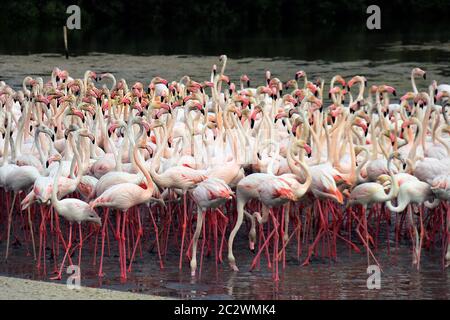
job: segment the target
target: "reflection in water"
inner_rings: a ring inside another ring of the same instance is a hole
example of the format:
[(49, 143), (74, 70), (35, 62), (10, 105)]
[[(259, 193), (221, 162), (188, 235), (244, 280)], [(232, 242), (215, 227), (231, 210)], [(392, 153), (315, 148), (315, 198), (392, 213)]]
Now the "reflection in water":
[[(364, 250), (361, 254), (350, 253), (347, 246), (338, 242), (338, 260), (335, 262), (320, 254), (312, 260), (311, 265), (304, 267), (300, 266), (302, 261), (297, 261), (295, 248), (290, 248), (287, 253), (286, 270), (280, 269), (280, 282), (275, 284), (272, 279), (272, 271), (268, 269), (266, 261), (262, 259), (260, 269), (252, 272), (248, 271), (254, 255), (248, 250), (240, 250), (235, 253), (241, 271), (236, 273), (231, 271), (226, 262), (216, 268), (213, 255), (204, 258), (202, 274), (199, 278), (191, 278), (187, 262), (182, 271), (178, 270), (178, 251), (169, 251), (164, 269), (160, 270), (156, 252), (147, 252), (152, 240), (147, 238), (143, 245), (143, 257), (138, 257), (127, 282), (121, 284), (117, 253), (112, 249), (110, 257), (105, 257), (105, 279), (99, 280), (96, 274), (97, 268), (92, 265), (92, 258), (87, 250), (83, 260), (82, 285), (87, 286), (109, 288), (117, 290), (190, 299), (419, 299), (450, 299), (450, 282), (448, 278), (448, 271), (442, 268), (442, 257), (440, 248), (425, 252), (422, 261), (421, 270), (417, 271), (411, 263), (412, 259), (409, 241), (405, 240), (395, 249), (394, 240), (390, 240), (391, 249), (388, 255), (386, 248), (387, 239), (381, 234), (379, 249), (375, 252), (383, 268), (380, 290), (367, 290), (367, 263)], [(0, 263), (0, 274), (36, 279), (49, 280), (38, 274), (31, 257), (26, 255), (25, 247), (16, 247), (8, 264)], [(246, 248), (246, 239), (244, 234), (238, 240), (236, 248)], [(53, 260), (48, 250), (47, 255), (49, 269)], [(4, 252), (4, 244), (2, 244), (0, 252)]]

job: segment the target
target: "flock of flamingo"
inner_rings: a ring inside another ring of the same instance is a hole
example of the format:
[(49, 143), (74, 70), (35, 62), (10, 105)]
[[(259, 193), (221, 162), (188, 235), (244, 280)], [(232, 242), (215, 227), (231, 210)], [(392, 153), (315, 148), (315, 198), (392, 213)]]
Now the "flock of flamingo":
[(221, 55), (219, 71), (214, 64), (209, 81), (198, 82), (187, 76), (171, 83), (160, 77), (153, 78), (147, 87), (138, 81), (129, 87), (125, 79), (118, 80), (110, 73), (98, 75), (88, 69), (81, 80), (72, 78), (66, 70), (54, 69), (47, 84), (41, 77), (25, 77), (21, 90), (15, 90), (2, 81), (0, 85), (0, 188), (1, 192), (0, 237), (6, 261), (17, 245), (25, 246), (27, 254), (47, 275), (47, 264), (51, 265), (52, 279), (61, 279), (63, 268), (77, 258), (81, 267), (83, 249), (90, 251), (89, 259), (102, 278), (104, 256), (118, 255), (121, 279), (126, 279), (136, 259), (142, 259), (144, 248), (157, 251), (160, 268), (164, 268), (168, 247), (179, 249), (179, 268), (189, 261), (192, 277), (202, 266), (204, 256), (214, 257), (216, 265), (221, 262), (225, 250), (231, 269), (238, 271), (233, 244), (238, 231), (248, 237), (248, 250), (254, 254), (250, 269), (258, 268), (264, 260), (272, 271), (274, 280), (279, 280), (279, 265), (285, 268), (288, 247), (305, 266), (316, 256), (337, 261), (337, 242), (355, 252), (366, 251), (368, 263), (379, 263), (375, 253), (384, 236), (388, 250), (392, 235), (410, 244), (413, 265), (419, 269), (422, 249), (440, 248), (443, 266), (450, 264), (450, 208), (450, 124), (447, 110), (450, 86), (433, 81), (423, 92), (418, 90), (415, 79), (427, 77), (425, 71), (415, 67), (411, 73), (412, 91), (405, 93), (398, 103), (390, 103), (397, 90), (386, 84), (368, 86), (365, 76), (355, 76), (347, 81), (340, 75), (333, 76), (328, 90), (323, 79), (308, 80), (306, 71), (298, 71), (291, 80), (283, 82), (267, 71), (263, 85), (251, 88), (249, 76), (242, 75), (237, 85), (225, 73), (227, 56)]

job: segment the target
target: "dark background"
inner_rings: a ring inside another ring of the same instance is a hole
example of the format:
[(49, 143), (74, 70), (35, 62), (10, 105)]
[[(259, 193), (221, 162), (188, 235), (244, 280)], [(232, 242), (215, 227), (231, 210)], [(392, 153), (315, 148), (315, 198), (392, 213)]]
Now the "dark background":
[[(316, 48), (321, 49), (344, 42), (350, 42), (369, 47), (383, 40), (419, 43), (430, 41), (449, 41), (450, 0), (412, 0), (408, 1), (394, 0), (387, 2), (364, 0), (338, 1), (320, 0), (155, 0), (110, 1), (88, 0), (26, 0), (22, 1), (2, 0), (0, 14), (0, 54), (21, 54), (45, 52), (59, 52), (63, 51), (62, 28), (67, 19), (66, 8), (73, 3), (81, 6), (81, 30), (69, 31), (71, 54), (81, 54), (93, 51), (138, 54), (215, 54), (220, 51), (234, 52), (236, 56), (304, 56)], [(381, 30), (369, 31), (366, 27), (366, 9), (372, 3), (381, 7)]]

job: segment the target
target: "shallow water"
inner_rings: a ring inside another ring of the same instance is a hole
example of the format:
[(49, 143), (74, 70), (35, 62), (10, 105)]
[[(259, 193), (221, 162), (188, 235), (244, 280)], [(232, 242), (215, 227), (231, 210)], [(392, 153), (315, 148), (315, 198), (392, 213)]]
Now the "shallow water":
[[(306, 70), (309, 79), (313, 79), (319, 76), (326, 80), (326, 86), (335, 74), (339, 74), (347, 79), (355, 75), (364, 75), (368, 81), (368, 85), (377, 84), (388, 84), (396, 87), (399, 94), (412, 90), (409, 79), (412, 67), (420, 67), (427, 71), (427, 81), (417, 80), (419, 89), (428, 91), (427, 87), (431, 80), (436, 80), (440, 83), (450, 83), (450, 41), (446, 42), (430, 42), (419, 46), (410, 44), (406, 45), (399, 42), (390, 43), (377, 46), (377, 52), (371, 60), (360, 56), (355, 60), (333, 59), (332, 55), (326, 60), (318, 59), (314, 54), (312, 59), (304, 60), (281, 56), (268, 58), (262, 57), (254, 57), (236, 58), (232, 55), (229, 56), (226, 72), (232, 80), (239, 84), (239, 75), (248, 74), (252, 81), (251, 86), (263, 85), (266, 70), (270, 70), (273, 76), (285, 81), (292, 79), (298, 70)], [(72, 77), (82, 77), (85, 71), (90, 69), (99, 73), (110, 72), (114, 74), (117, 79), (125, 78), (129, 84), (139, 81), (148, 84), (153, 77), (158, 75), (170, 80), (177, 80), (185, 75), (189, 75), (194, 79), (200, 81), (209, 80), (213, 63), (220, 66), (217, 55), (228, 52), (224, 51), (215, 56), (181, 55), (138, 55), (93, 53), (86, 55), (72, 57), (68, 60), (58, 54), (6, 55), (0, 55), (0, 79), (17, 88), (21, 86), (23, 78), (29, 75), (43, 77), (47, 81), (53, 67), (57, 66), (63, 69), (67, 69)], [(336, 57), (340, 56), (343, 52), (336, 52)], [(350, 51), (347, 47), (344, 52)]]
[[(319, 251), (308, 266), (300, 266), (306, 256), (306, 245), (302, 243), (302, 256), (297, 260), (295, 239), (288, 247), (285, 270), (280, 263), (280, 280), (277, 284), (272, 278), (272, 269), (268, 269), (266, 257), (262, 256), (260, 268), (250, 272), (249, 268), (255, 255), (248, 250), (244, 227), (240, 232), (235, 247), (236, 258), (240, 271), (232, 272), (225, 261), (216, 267), (213, 248), (210, 256), (204, 256), (201, 274), (194, 278), (190, 276), (189, 265), (186, 261), (181, 272), (178, 268), (179, 251), (175, 250), (174, 241), (169, 242), (169, 250), (164, 263), (164, 270), (160, 269), (156, 249), (152, 250), (153, 236), (144, 239), (143, 244), (142, 257), (138, 254), (129, 277), (125, 283), (120, 280), (116, 243), (111, 241), (111, 256), (105, 256), (104, 265), (105, 276), (101, 281), (97, 276), (98, 266), (93, 266), (92, 243), (88, 241), (84, 248), (82, 266), (82, 285), (148, 294), (189, 299), (450, 299), (450, 269), (444, 270), (442, 266), (442, 252), (439, 241), (433, 250), (423, 250), (421, 268), (419, 272), (412, 264), (412, 254), (409, 239), (403, 238), (397, 246), (393, 239), (389, 239), (389, 251), (385, 233), (380, 231), (379, 246), (375, 254), (381, 265), (381, 289), (367, 289), (367, 260), (365, 252), (356, 236), (351, 239), (361, 248), (361, 253), (351, 252), (343, 242), (338, 240), (337, 261), (332, 261)], [(12, 245), (12, 254), (8, 262), (0, 261), (0, 275), (6, 275), (48, 281), (53, 265), (50, 248), (47, 249), (47, 276), (37, 269), (31, 255), (30, 248), (26, 243)], [(5, 251), (5, 241), (0, 241), (0, 255), (2, 259)], [(199, 243), (198, 265), (200, 266), (201, 239)], [(385, 231), (386, 225), (383, 221), (379, 227)], [(393, 235), (393, 222), (389, 234)], [(68, 276), (63, 274), (63, 283)], [(73, 257), (77, 262), (77, 252)], [(47, 241), (51, 243), (50, 236)]]

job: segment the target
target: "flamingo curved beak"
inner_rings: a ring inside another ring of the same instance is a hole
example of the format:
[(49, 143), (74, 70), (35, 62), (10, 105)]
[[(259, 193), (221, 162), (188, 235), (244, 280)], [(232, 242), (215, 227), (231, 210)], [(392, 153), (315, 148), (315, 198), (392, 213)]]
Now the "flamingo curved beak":
[(230, 80), (228, 76), (224, 75), (222, 75), (219, 80), (222, 81), (224, 81), (228, 84), (230, 84)]
[(77, 109), (75, 109), (71, 111), (71, 113), (73, 116), (77, 116), (82, 120), (84, 120), (84, 116), (83, 112)]
[(139, 113), (142, 113), (143, 112), (143, 108), (141, 104), (137, 102), (133, 105), (134, 108), (138, 110)]
[(104, 112), (109, 109), (109, 104), (108, 100), (105, 99), (102, 104), (102, 111)]
[(337, 200), (339, 204), (343, 204), (344, 203), (343, 194), (337, 189), (333, 189), (335, 190), (330, 190), (330, 194), (331, 193), (336, 197), (336, 201)]
[(111, 135), (114, 131), (115, 130), (119, 127), (119, 124), (115, 123), (113, 123), (109, 128), (108, 130)]
[(312, 148), (306, 143), (304, 143), (303, 147), (309, 156), (311, 154), (312, 150)]

